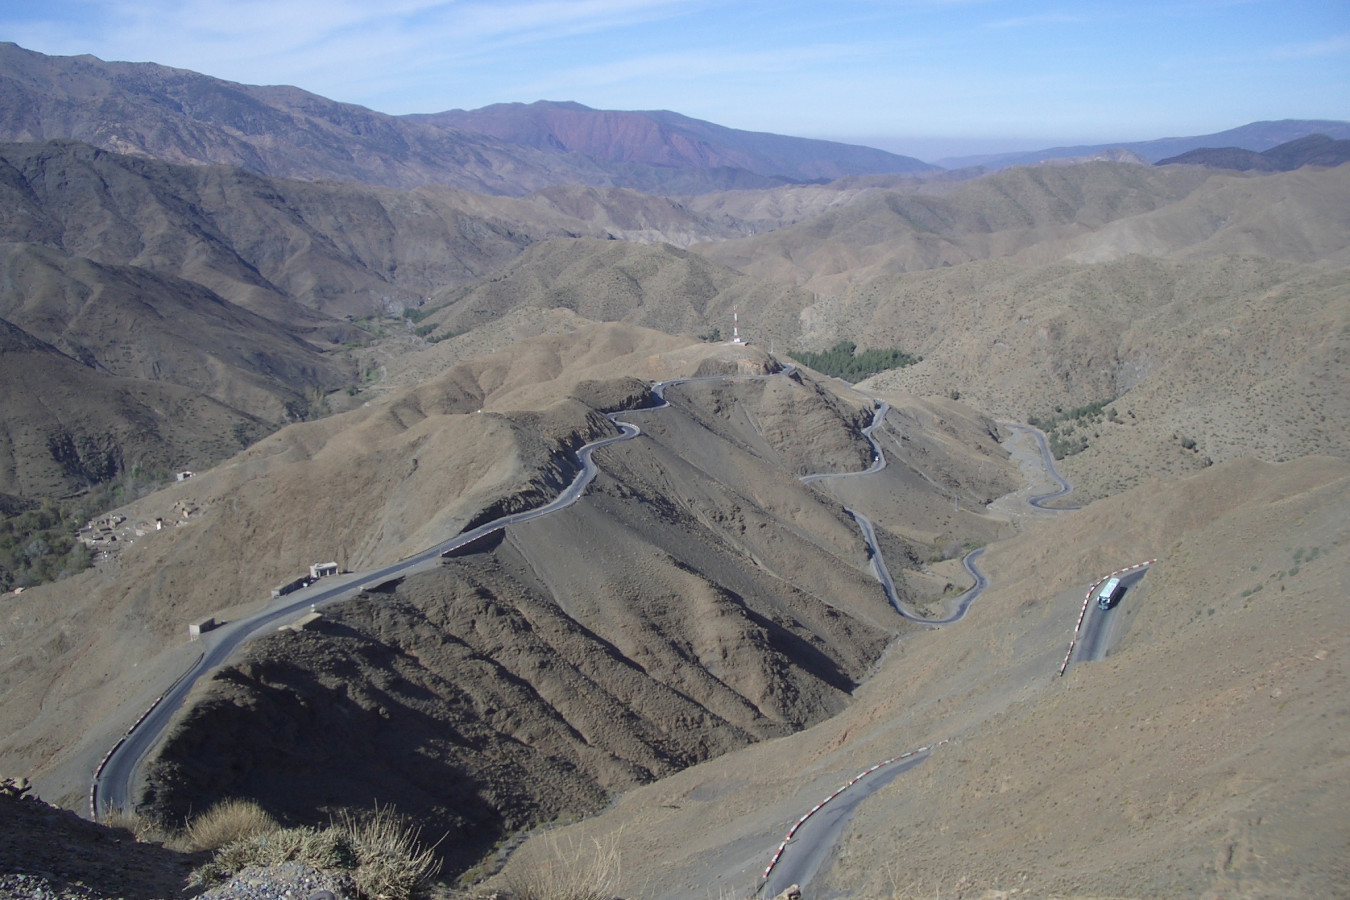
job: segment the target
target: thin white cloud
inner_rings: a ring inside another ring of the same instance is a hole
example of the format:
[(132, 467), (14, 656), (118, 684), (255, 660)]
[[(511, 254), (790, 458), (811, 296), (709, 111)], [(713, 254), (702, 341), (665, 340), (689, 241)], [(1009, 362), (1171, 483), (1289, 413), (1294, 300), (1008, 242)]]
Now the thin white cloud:
[(791, 53), (779, 48), (750, 52), (728, 52), (720, 50), (675, 52), (574, 67), (554, 73), (551, 78), (571, 84), (589, 86), (609, 85), (637, 80), (658, 79), (680, 81), (725, 79), (730, 76), (760, 79), (798, 70), (816, 70), (822, 65), (854, 63), (885, 50), (882, 45), (853, 43), (793, 48)]
[(97, 46), (103, 58), (164, 61), (166, 57), (210, 63), (242, 59), (268, 63), (268, 68), (298, 69), (286, 55), (334, 45), (350, 50), (346, 37), (356, 34), (367, 42), (355, 59), (372, 59), (432, 47), (481, 49), (483, 45), (509, 45), (541, 41), (665, 18), (707, 5), (708, 0), (527, 0), (523, 2), (456, 2), (449, 0), (268, 0), (112, 0), (81, 21), (26, 21), (18, 32), (41, 38), (45, 47), (57, 43), (73, 52), (77, 45)]
[[(667, 108), (730, 125), (764, 130), (875, 133), (925, 122), (925, 130), (1081, 131), (1102, 116), (1155, 122), (1164, 108), (1178, 121), (1185, 103), (1193, 115), (1269, 116), (1346, 117), (1346, 80), (1334, 71), (1350, 48), (1350, 29), (1318, 0), (1156, 0), (1136, 6), (1066, 0), (759, 0), (128, 0), (8, 0), (0, 5), (0, 35), (30, 49), (57, 54), (91, 53), (109, 60), (153, 61), (249, 84), (293, 84), (325, 96), (397, 114), (538, 99), (576, 100), (598, 108)], [(1084, 71), (1094, 71), (1101, 80), (1083, 94)], [(1137, 83), (1145, 71), (1157, 84)]]
[(1350, 54), (1350, 34), (1331, 36), (1324, 40), (1282, 45), (1271, 49), (1268, 54), (1268, 58), (1281, 60), (1314, 58)]
[(540, 37), (553, 37), (663, 18), (681, 13), (703, 4), (694, 0), (534, 0), (536, 2), (455, 4), (446, 5), (445, 23), (456, 37), (463, 39), (495, 39), (507, 36), (534, 35)]
[(1043, 26), (1047, 25), (1080, 24), (1090, 23), (1097, 20), (1092, 17), (1079, 14), (1057, 13), (1042, 14), (1016, 17), (987, 23), (986, 27), (996, 29), (1005, 29)]

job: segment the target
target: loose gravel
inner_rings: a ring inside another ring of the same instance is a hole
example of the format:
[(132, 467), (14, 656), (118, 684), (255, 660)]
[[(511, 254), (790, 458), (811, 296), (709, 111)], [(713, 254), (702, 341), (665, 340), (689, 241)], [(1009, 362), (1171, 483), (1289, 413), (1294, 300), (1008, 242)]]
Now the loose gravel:
[(355, 891), (349, 877), (342, 874), (323, 872), (301, 863), (286, 863), (269, 867), (249, 867), (236, 874), (231, 881), (199, 895), (199, 900), (354, 900)]

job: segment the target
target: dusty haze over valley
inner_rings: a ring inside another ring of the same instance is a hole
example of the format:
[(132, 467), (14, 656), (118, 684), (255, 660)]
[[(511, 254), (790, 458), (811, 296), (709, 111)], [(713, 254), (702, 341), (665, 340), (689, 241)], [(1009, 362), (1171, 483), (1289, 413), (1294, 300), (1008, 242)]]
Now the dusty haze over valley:
[[(174, 833), (220, 800), (247, 799), (288, 827), (393, 807), (421, 830), (441, 873), (419, 889), (433, 896), (528, 896), (532, 878), (567, 867), (605, 898), (772, 897), (796, 879), (804, 898), (1335, 898), (1350, 884), (1350, 169), (1345, 121), (1260, 122), (1217, 135), (1067, 149), (949, 169), (871, 148), (743, 131), (682, 116), (541, 102), (393, 117), (291, 88), (246, 86), (163, 66), (44, 55), (0, 44), (0, 537), (0, 775), (32, 783), (0, 792), (0, 895), (177, 897), (211, 856)], [(290, 611), (192, 679), (185, 699), (160, 699), (211, 650), (287, 603)], [(1123, 598), (1099, 610), (1091, 587), (1128, 568)], [(827, 796), (837, 828), (796, 831)], [(891, 361), (877, 370), (827, 369), (838, 356)]]

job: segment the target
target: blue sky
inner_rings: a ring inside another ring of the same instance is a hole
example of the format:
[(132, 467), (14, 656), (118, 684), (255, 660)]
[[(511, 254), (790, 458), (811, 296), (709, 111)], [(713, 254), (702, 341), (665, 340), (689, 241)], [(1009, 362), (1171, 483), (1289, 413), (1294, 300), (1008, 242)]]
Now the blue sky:
[(296, 85), (319, 94), (394, 114), (477, 107), (507, 101), (571, 100), (606, 109), (668, 109), (735, 128), (855, 141), (931, 159), (950, 153), (1211, 133), (1266, 118), (1350, 118), (1350, 0), (1187, 0), (1128, 2), (1028, 0), (831, 0), (827, 2), (700, 0), (8, 0), (0, 8), (0, 38), (43, 53), (158, 62), (245, 83)]

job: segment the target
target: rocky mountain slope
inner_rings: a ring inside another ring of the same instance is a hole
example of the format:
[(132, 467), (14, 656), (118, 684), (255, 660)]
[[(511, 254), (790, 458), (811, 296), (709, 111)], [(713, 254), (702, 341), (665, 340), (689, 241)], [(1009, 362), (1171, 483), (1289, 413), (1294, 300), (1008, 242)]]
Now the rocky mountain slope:
[(762, 325), (773, 319), (789, 334), (798, 312), (811, 298), (804, 291), (768, 284), (711, 261), (704, 256), (665, 244), (639, 244), (583, 238), (554, 240), (531, 247), (489, 279), (436, 293), (428, 302), (427, 322), (437, 324), (439, 332), (459, 333), (479, 327), (519, 309), (567, 309), (591, 320), (627, 322), (672, 333), (708, 334), (715, 328), (724, 338), (731, 338), (733, 310), (746, 310), (745, 322), (759, 322), (758, 341), (774, 333)]
[[(577, 507), (509, 530), (501, 543), (343, 607), (303, 634), (264, 639), (202, 689), (149, 778), (151, 807), (173, 821), (219, 795), (249, 795), (287, 818), (307, 820), (336, 805), (367, 805), (371, 792), (451, 833), (446, 858), (465, 867), (510, 828), (597, 809), (610, 794), (748, 743), (791, 731), (839, 712), (901, 623), (872, 577), (857, 527), (830, 495), (797, 480), (802, 471), (859, 471), (871, 458), (857, 431), (870, 406), (797, 375), (671, 389), (671, 409), (624, 414), (642, 423), (645, 437), (605, 451), (602, 475)], [(566, 449), (613, 427), (577, 398), (624, 397), (632, 382), (615, 378), (765, 371), (766, 356), (605, 324), (564, 337), (543, 337), (453, 368), (444, 377), (349, 413), (284, 429), (233, 460), (126, 510), (137, 519), (190, 496), (200, 515), (123, 550), (114, 565), (6, 600), (6, 628), (29, 649), (5, 665), (6, 763), (34, 773), (44, 795), (78, 803), (90, 758), (104, 751), (105, 734), (76, 723), (135, 710), (146, 688), (112, 673), (101, 659), (138, 659), (146, 677), (183, 659), (182, 623), (250, 598), (318, 555), (335, 554), (352, 568), (398, 557), (454, 533), (486, 508), (506, 510), (536, 503), (566, 479)], [(948, 546), (998, 533), (981, 515), (948, 511), (946, 480), (995, 494), (1012, 484), (986, 420), (948, 424), (980, 447), (943, 453), (894, 472), (898, 508), (877, 518), (901, 588), (916, 606), (934, 602), (948, 587), (947, 576), (927, 570)], [(252, 545), (251, 565), (242, 571), (234, 561)], [(277, 718), (278, 729), (257, 729), (258, 716)]]
[[(1103, 496), (1159, 471), (1178, 472), (1253, 453), (1274, 461), (1314, 453), (1347, 454), (1341, 430), (1327, 425), (1350, 418), (1350, 409), (1334, 387), (1348, 378), (1344, 345), (1349, 167), (1253, 177), (1202, 175), (1199, 168), (1170, 167), (1160, 180), (1155, 170), (1099, 163), (1063, 169), (1016, 170), (965, 184), (943, 195), (900, 195), (875, 190), (816, 219), (766, 235), (698, 247), (697, 252), (768, 280), (811, 289), (813, 302), (792, 317), (768, 318), (781, 345), (824, 349), (845, 338), (867, 347), (897, 347), (924, 358), (922, 363), (879, 376), (869, 387), (924, 395), (956, 393), (997, 416), (1051, 418), (1096, 402), (1113, 401), (1124, 422), (1064, 422), (1065, 436), (1089, 446), (1066, 465), (1088, 497)], [(741, 320), (757, 322), (753, 307)]]
[[(427, 572), (329, 611), (310, 629), (266, 637), (201, 686), (152, 772), (146, 808), (175, 819), (225, 793), (254, 796), (287, 819), (312, 820), (334, 807), (393, 801), (453, 836), (443, 852), (461, 869), (514, 827), (616, 807), (571, 833), (619, 847), (634, 895), (746, 894), (788, 824), (867, 764), (952, 737), (869, 806), (811, 884), (815, 897), (1011, 893), (1054, 896), (1331, 895), (1344, 878), (1343, 716), (1345, 623), (1327, 599), (1344, 594), (1350, 166), (1256, 176), (1102, 161), (947, 180), (891, 174), (670, 199), (611, 187), (657, 184), (653, 135), (750, 153), (684, 120), (634, 120), (562, 106), (493, 111), (514, 139), (650, 156), (624, 162), (525, 147), (340, 106), (289, 88), (246, 88), (156, 67), (46, 58), (10, 47), (0, 52), (11, 135), (45, 139), (50, 122), (135, 156), (62, 140), (0, 147), (0, 380), (5, 416), (0, 493), (61, 494), (138, 466), (196, 466), (198, 474), (122, 510), (143, 532), (92, 571), (0, 600), (0, 768), (36, 777), (42, 795), (81, 810), (100, 757), (195, 654), (183, 625), (207, 616), (235, 619), (316, 560), (354, 569), (405, 557), (497, 514), (541, 503), (576, 473), (575, 448), (616, 428), (603, 413), (623, 408), (644, 434), (599, 453), (601, 473), (582, 503)], [(823, 349), (842, 339), (923, 357), (859, 386), (894, 403), (879, 437), (889, 464), (870, 479), (800, 483), (799, 475), (865, 468), (870, 400), (810, 371), (764, 378), (792, 348)], [(954, 557), (983, 543), (992, 588), (963, 622), (938, 630), (904, 623), (883, 599), (848, 507), (867, 514), (906, 601), (934, 617), (968, 579)], [(1151, 556), (1160, 559), (1123, 607), (1105, 659), (1054, 677), (1088, 582)], [(1011, 462), (1033, 456), (997, 419), (1041, 421), (1087, 509), (1059, 516), (1018, 507)], [(316, 177), (345, 152), (351, 177), (417, 184), (424, 166), (451, 165), (459, 182), (510, 196), (274, 178), (223, 165), (167, 165), (155, 153)], [(649, 411), (651, 381), (702, 374), (742, 377), (671, 388), (672, 408)], [(728, 330), (735, 308), (749, 348), (694, 338)], [(700, 172), (672, 168), (659, 184), (708, 185)], [(761, 184), (749, 169), (710, 177)]]
[[(363, 382), (364, 366), (351, 351), (385, 324), (356, 328), (349, 320), (390, 315), (398, 330), (410, 331), (400, 314), (423, 304), (433, 294), (495, 270), (535, 240), (574, 234), (704, 240), (720, 232), (668, 201), (619, 192), (560, 188), (529, 202), (477, 197), (443, 189), (411, 193), (362, 186), (264, 179), (238, 169), (174, 166), (69, 142), (0, 145), (0, 265), (0, 316), (26, 348), (41, 344), (67, 358), (47, 357), (47, 392), (21, 390), (22, 378), (5, 381), (6, 440), (13, 463), (0, 473), (0, 491), (30, 496), (66, 494), (139, 466), (162, 472), (205, 467), (288, 421), (310, 418), (331, 405), (327, 395)], [(24, 367), (27, 359), (6, 345), (4, 366)]]
[(6, 413), (0, 429), (0, 491), (18, 497), (52, 497), (117, 479), (123, 473), (138, 469), (168, 471), (198, 459), (227, 457), (267, 429), (267, 424), (193, 390), (174, 385), (109, 374), (87, 365), (0, 319), (0, 401)]

